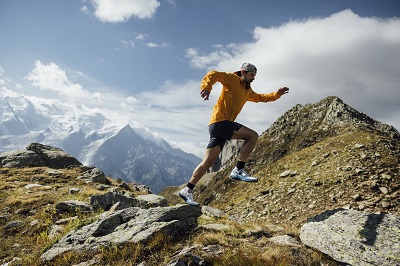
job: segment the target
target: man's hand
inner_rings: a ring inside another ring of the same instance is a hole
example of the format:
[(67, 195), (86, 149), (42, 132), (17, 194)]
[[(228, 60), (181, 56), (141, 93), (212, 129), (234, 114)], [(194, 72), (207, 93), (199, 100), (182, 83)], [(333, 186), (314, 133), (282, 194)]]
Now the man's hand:
[(205, 100), (203, 101), (208, 100), (209, 100), (210, 91), (204, 90), (203, 89), (200, 93), (202, 98)]
[(281, 96), (288, 93), (289, 92), (289, 88), (287, 87), (283, 87), (281, 88), (276, 92)]

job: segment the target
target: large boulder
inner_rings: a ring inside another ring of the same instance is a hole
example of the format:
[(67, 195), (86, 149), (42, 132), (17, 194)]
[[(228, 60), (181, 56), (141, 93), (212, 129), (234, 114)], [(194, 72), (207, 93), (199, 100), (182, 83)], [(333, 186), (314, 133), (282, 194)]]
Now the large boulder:
[(354, 265), (400, 265), (400, 218), (394, 215), (388, 214), (370, 214), (361, 212), (354, 210), (337, 209), (337, 210), (328, 211), (308, 220), (308, 222), (302, 226), (300, 234), (301, 241), (306, 245), (321, 251), (338, 261)]
[(54, 246), (41, 255), (41, 259), (45, 261), (53, 260), (56, 257), (70, 251), (75, 251), (79, 252), (92, 251), (96, 252), (101, 246), (113, 245), (122, 245), (125, 243), (141, 243), (146, 244), (156, 235), (160, 233), (169, 236), (172, 241), (181, 235), (194, 228), (197, 227), (197, 218), (202, 214), (200, 207), (194, 207), (186, 205), (178, 205), (170, 207), (159, 207), (148, 209), (141, 209), (137, 207), (133, 207), (113, 212), (109, 215), (101, 217), (95, 222), (78, 229), (72, 231), (59, 240)]
[(75, 166), (83, 166), (77, 159), (66, 153), (61, 149), (37, 143), (31, 143), (26, 149), (26, 151), (14, 151), (2, 153), (0, 155), (0, 167), (8, 167), (12, 168), (23, 167), (47, 167), (55, 169), (61, 169), (70, 167)]

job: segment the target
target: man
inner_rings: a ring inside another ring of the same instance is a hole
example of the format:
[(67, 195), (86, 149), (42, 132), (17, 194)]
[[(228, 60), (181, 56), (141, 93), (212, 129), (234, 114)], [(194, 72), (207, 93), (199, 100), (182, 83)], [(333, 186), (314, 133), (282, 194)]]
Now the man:
[(223, 86), (221, 94), (213, 110), (209, 125), (210, 140), (203, 160), (194, 171), (188, 184), (179, 192), (179, 196), (189, 205), (197, 206), (199, 204), (193, 200), (193, 190), (195, 186), (202, 177), (213, 164), (222, 150), (226, 141), (233, 139), (240, 139), (245, 141), (241, 148), (237, 164), (230, 174), (230, 178), (247, 182), (255, 182), (259, 179), (248, 175), (244, 169), (246, 163), (258, 140), (258, 134), (253, 130), (234, 121), (242, 109), (246, 101), (261, 102), (267, 102), (277, 100), (283, 95), (289, 92), (289, 88), (285, 87), (281, 88), (276, 92), (268, 94), (258, 94), (253, 91), (250, 85), (255, 78), (257, 71), (256, 67), (249, 63), (244, 63), (239, 71), (232, 73), (211, 71), (202, 79), (200, 96), (205, 100), (209, 100), (209, 96), (213, 86), (216, 82), (220, 82)]

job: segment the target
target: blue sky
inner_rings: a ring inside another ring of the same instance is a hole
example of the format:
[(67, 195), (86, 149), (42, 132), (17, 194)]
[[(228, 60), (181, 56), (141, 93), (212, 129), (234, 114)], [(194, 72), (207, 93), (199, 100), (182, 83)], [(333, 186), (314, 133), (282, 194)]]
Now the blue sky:
[(276, 102), (264, 105), (249, 103), (237, 120), (261, 133), (282, 114), (296, 104), (314, 103), (328, 96), (338, 96), (346, 103), (374, 118), (399, 128), (400, 98), (400, 0), (287, 0), (283, 1), (185, 0), (0, 0), (0, 88), (23, 94), (32, 98), (62, 99), (73, 104), (84, 104), (97, 110), (102, 110), (123, 124), (139, 123), (166, 138), (172, 143), (189, 151), (202, 150), (208, 139), (207, 125), (210, 113), (220, 91), (216, 85), (210, 101), (204, 103), (199, 95), (199, 84), (205, 73), (212, 69), (230, 72), (238, 69), (243, 62), (248, 61), (256, 65), (259, 71), (252, 88), (259, 93), (272, 92), (283, 86), (291, 87), (291, 92)]

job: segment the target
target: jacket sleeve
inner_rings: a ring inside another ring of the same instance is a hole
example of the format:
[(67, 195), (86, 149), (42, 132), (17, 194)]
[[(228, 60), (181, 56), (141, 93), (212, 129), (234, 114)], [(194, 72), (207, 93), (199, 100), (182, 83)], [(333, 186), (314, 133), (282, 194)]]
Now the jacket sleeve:
[(273, 92), (268, 94), (259, 94), (253, 91), (252, 92), (249, 98), (248, 97), (248, 101), (257, 102), (267, 102), (274, 101), (280, 98), (281, 97), (277, 92)]
[(217, 82), (219, 82), (224, 85), (225, 84), (228, 82), (229, 82), (229, 73), (224, 72), (220, 72), (213, 70), (206, 74), (202, 80), (201, 85), (201, 90), (205, 90), (210, 91), (212, 90), (212, 86)]

